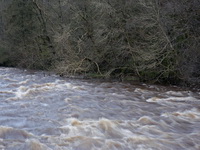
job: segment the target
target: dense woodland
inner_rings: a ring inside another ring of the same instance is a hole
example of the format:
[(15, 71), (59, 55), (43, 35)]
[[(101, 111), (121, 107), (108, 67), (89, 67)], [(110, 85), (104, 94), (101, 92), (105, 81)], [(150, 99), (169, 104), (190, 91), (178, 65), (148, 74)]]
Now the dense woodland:
[(33, 69), (52, 70), (61, 75), (87, 75), (95, 77), (111, 78), (115, 77), (123, 80), (127, 78), (134, 80), (138, 79), (143, 82), (148, 82), (197, 84), (200, 84), (200, 0), (0, 0), (0, 62), (1, 66), (13, 66)]

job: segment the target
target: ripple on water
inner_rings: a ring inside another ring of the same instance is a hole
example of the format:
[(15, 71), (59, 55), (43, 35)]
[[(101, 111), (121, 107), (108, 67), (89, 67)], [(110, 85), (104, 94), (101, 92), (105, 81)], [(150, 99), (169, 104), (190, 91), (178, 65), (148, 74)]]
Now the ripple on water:
[(0, 126), (0, 139), (9, 140), (24, 140), (29, 138), (33, 136), (33, 135), (23, 130), (14, 129), (14, 128), (4, 126)]
[(167, 117), (175, 117), (189, 121), (200, 121), (200, 110), (196, 108), (193, 108), (189, 110), (180, 111), (170, 112), (162, 114), (162, 116)]

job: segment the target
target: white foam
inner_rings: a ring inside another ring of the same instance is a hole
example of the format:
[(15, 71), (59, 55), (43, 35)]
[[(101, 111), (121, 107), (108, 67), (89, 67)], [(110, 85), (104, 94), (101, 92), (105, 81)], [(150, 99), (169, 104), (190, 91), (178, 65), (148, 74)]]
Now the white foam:
[(184, 96), (183, 92), (177, 91), (168, 91), (164, 94), (170, 95), (177, 96)]
[(170, 97), (166, 98), (152, 97), (146, 100), (148, 102), (182, 102), (191, 101), (195, 101), (199, 100), (193, 97), (189, 96), (187, 97)]
[[(22, 99), (24, 97), (31, 96), (31, 94), (45, 92), (45, 91), (56, 90), (68, 88), (71, 89), (78, 89), (78, 86), (74, 86), (70, 83), (59, 84), (53, 83), (46, 83), (42, 84), (34, 84), (30, 86), (22, 86), (18, 87), (16, 91), (13, 92), (15, 95), (16, 96), (8, 99), (11, 100)], [(24, 84), (28, 82), (30, 80), (25, 80), (18, 84)]]
[(29, 88), (24, 86), (20, 86), (15, 93), (16, 97), (15, 95), (15, 98), (20, 99), (23, 97), (27, 96), (31, 90)]

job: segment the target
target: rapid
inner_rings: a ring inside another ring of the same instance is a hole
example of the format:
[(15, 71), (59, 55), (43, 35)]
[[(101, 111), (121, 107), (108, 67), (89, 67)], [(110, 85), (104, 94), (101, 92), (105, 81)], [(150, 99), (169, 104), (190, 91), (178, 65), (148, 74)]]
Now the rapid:
[(187, 90), (171, 86), (163, 86), (143, 84), (137, 84), (78, 79), (68, 79), (53, 75), (46, 75), (42, 72), (22, 70), (14, 68), (2, 68), (0, 70), (0, 150), (200, 150), (200, 92)]

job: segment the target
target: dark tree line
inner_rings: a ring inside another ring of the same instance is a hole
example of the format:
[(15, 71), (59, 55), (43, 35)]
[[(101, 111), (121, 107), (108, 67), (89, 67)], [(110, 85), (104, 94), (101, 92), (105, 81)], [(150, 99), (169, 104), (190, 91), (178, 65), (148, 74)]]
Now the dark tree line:
[(0, 65), (16, 66), (37, 69), (53, 70), (62, 75), (77, 74), (93, 74), (108, 78), (114, 76), (123, 79), (128, 76), (133, 77), (137, 76), (141, 81), (146, 81), (166, 83), (177, 83), (181, 81), (191, 83), (191, 82), (198, 83), (200, 79), (200, 52), (199, 48), (200, 38), (200, 0), (95, 0), (11, 0), (9, 1), (1, 0), (0, 4), (1, 8), (0, 21)]

